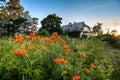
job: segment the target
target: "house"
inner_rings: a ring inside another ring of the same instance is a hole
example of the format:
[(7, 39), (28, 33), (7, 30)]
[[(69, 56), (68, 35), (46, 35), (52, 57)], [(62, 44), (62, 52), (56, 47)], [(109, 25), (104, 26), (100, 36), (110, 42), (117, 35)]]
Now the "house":
[[(63, 32), (78, 32), (85, 27), (89, 28), (88, 27), (84, 22), (75, 22), (73, 23), (74, 24), (70, 23), (66, 25), (63, 25), (62, 28)], [(89, 32), (89, 29), (88, 30)]]
[(66, 25), (63, 25), (62, 28), (63, 32), (69, 32), (67, 33), (74, 32), (79, 32), (79, 37), (82, 37), (83, 35), (87, 36), (87, 38), (91, 37), (92, 36), (97, 36), (98, 34), (94, 32), (92, 32), (92, 28), (86, 25), (85, 22), (75, 22), (73, 23), (74, 24), (70, 23)]

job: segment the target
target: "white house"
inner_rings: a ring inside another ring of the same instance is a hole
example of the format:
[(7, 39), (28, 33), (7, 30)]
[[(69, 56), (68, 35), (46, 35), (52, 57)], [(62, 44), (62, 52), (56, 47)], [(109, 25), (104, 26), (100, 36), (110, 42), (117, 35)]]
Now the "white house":
[(76, 22), (72, 23), (74, 24), (70, 23), (66, 25), (63, 25), (62, 28), (63, 32), (80, 32), (80, 36), (81, 38), (84, 34), (85, 35), (89, 38), (91, 36), (97, 36), (97, 33), (93, 33), (90, 27), (85, 24), (85, 22)]
[(62, 28), (63, 32), (73, 32), (76, 31), (74, 32), (81, 31), (79, 30), (83, 28), (87, 25), (83, 22), (75, 22), (73, 23), (74, 24), (70, 23), (66, 25), (63, 25)]

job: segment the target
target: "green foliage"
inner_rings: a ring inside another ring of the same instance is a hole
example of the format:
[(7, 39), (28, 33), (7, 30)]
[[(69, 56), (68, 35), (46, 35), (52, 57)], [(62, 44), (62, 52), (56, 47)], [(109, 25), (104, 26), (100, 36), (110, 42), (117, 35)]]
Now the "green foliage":
[(96, 23), (98, 24), (93, 27), (93, 32), (97, 32), (98, 34), (99, 35), (103, 33), (103, 31), (101, 27), (102, 23)]
[(69, 37), (74, 38), (79, 38), (80, 36), (80, 32), (69, 32), (67, 33)]
[(105, 34), (97, 36), (97, 38), (103, 41), (105, 41), (109, 42), (112, 46), (116, 48), (120, 48), (120, 36), (115, 36), (108, 34)]
[(26, 20), (20, 17), (20, 16), (23, 10), (23, 8), (19, 3), (17, 0), (9, 0), (11, 1), (6, 1), (6, 3), (4, 4), (6, 4), (2, 9), (1, 11), (0, 9), (0, 25), (2, 25), (2, 31), (3, 29), (2, 33), (0, 33), (1, 36), (13, 36), (16, 31), (18, 31), (18, 29), (20, 26), (20, 25)]
[[(14, 39), (8, 38), (4, 39), (0, 39), (0, 74), (1, 80), (27, 80), (72, 80), (73, 78), (73, 76), (80, 76), (80, 80), (119, 80), (119, 78), (117, 74), (119, 74), (119, 68), (119, 64), (117, 64), (120, 60), (118, 57), (120, 57), (119, 55), (115, 57), (114, 56), (110, 56), (108, 52), (109, 50), (108, 46), (109, 46), (106, 42), (100, 41), (101, 40), (95, 38), (87, 39), (78, 39), (66, 37), (64, 37), (64, 40), (59, 36), (55, 34), (49, 37), (42, 37), (41, 35), (41, 38), (39, 42), (35, 42), (35, 36), (33, 39), (29, 39), (29, 35), (23, 38), (27, 40), (27, 42), (18, 43), (14, 42)], [(17, 50), (22, 50), (26, 51), (26, 56), (16, 56), (12, 53)], [(68, 62), (66, 63), (61, 63), (57, 64), (54, 60), (58, 58), (62, 59), (62, 61), (66, 60)], [(67, 53), (65, 48), (62, 46), (67, 45), (70, 52), (69, 54)], [(33, 45), (37, 48), (30, 50), (28, 50), (28, 47), (32, 45)], [(87, 68), (91, 71), (88, 73), (86, 73), (85, 70)], [(93, 64), (97, 67), (93, 69), (91, 65), (91, 64)], [(81, 56), (85, 53), (86, 57)], [(68, 73), (63, 73), (66, 71)]]
[(61, 18), (55, 14), (51, 14), (49, 15), (41, 21), (42, 27), (42, 29), (46, 29), (51, 35), (53, 32), (58, 32), (60, 35), (62, 32), (62, 30), (60, 26), (62, 22), (61, 23), (62, 18)]
[(50, 36), (49, 32), (45, 29), (39, 29), (38, 34), (39, 35), (49, 37)]
[(5, 25), (1, 27), (3, 31), (1, 36), (14, 36), (15, 33), (20, 31), (19, 30), (19, 29), (22, 23), (26, 22), (26, 19), (21, 17), (17, 18), (19, 19), (14, 20), (10, 20), (10, 23)]

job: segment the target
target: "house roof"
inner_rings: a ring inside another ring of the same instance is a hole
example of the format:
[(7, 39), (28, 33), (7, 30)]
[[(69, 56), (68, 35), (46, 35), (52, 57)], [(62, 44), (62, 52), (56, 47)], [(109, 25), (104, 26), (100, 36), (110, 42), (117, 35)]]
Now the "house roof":
[(74, 24), (70, 23), (66, 25), (64, 25), (63, 24), (62, 29), (64, 32), (68, 31), (67, 32), (80, 31), (80, 29), (86, 26), (84, 22), (79, 22), (75, 23), (77, 22), (72, 23)]

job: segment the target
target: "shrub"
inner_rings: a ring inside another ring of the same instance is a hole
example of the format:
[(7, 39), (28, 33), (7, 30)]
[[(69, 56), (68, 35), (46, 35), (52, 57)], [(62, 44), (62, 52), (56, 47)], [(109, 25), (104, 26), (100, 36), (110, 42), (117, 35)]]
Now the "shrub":
[(120, 37), (118, 36), (119, 37), (108, 34), (102, 34), (104, 35), (97, 36), (97, 38), (103, 41), (105, 41), (109, 42), (112, 46), (116, 48), (120, 48)]
[(38, 31), (38, 35), (42, 36), (46, 36), (46, 37), (50, 36), (49, 32), (45, 29), (41, 29)]

